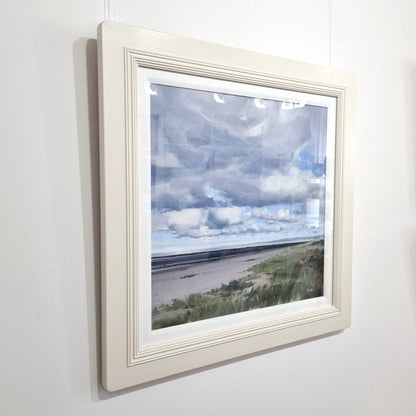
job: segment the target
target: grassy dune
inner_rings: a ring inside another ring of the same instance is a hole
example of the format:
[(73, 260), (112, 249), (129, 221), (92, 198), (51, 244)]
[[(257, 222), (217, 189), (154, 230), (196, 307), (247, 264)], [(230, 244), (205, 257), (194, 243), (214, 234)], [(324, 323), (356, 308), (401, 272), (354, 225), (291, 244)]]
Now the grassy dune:
[(321, 296), (323, 292), (323, 276), (324, 244), (323, 240), (315, 240), (301, 244), (285, 249), (275, 257), (253, 266), (247, 270), (247, 276), (229, 283), (209, 292), (191, 294), (183, 299), (174, 299), (172, 303), (163, 305), (153, 309), (152, 318), (152, 328), (157, 329), (250, 310)]

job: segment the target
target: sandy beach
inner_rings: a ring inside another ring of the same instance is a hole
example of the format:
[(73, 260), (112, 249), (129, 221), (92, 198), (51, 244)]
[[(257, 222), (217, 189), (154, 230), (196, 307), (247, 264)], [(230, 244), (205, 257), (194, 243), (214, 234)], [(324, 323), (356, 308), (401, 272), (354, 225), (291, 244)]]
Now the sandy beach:
[(248, 275), (248, 269), (254, 265), (273, 257), (287, 248), (278, 248), (266, 249), (260, 252), (247, 253), (213, 261), (208, 261), (195, 264), (185, 265), (165, 270), (152, 273), (152, 307), (158, 307), (163, 304), (170, 303), (174, 299), (180, 299), (192, 293), (203, 293), (219, 287), (223, 284), (226, 284), (233, 280), (241, 278)]

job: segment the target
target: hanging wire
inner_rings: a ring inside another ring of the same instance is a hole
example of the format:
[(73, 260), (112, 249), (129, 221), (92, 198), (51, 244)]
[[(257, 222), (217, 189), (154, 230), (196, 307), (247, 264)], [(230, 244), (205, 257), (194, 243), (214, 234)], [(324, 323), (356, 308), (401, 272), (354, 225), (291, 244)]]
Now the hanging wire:
[(108, 20), (109, 21), (113, 20), (114, 14), (114, 0), (104, 0), (104, 20)]
[(328, 38), (328, 66), (331, 67), (332, 65), (332, 0), (328, 0), (327, 3), (327, 22), (328, 28), (327, 26)]

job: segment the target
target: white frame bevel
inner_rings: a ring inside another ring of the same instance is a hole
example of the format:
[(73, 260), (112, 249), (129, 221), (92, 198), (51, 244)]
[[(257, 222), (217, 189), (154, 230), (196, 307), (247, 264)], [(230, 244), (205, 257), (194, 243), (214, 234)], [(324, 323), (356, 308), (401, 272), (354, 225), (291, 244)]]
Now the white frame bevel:
[[(303, 63), (210, 43), (111, 22), (103, 22), (98, 29), (100, 114), (101, 225), (102, 251), (102, 351), (103, 385), (109, 392), (301, 340), (344, 329), (350, 325), (351, 307), (352, 222), (352, 194), (353, 180), (352, 157), (352, 131), (355, 96), (355, 76), (349, 72)], [(140, 233), (149, 231), (139, 227), (139, 199), (150, 198), (150, 191), (137, 187), (138, 153), (137, 72), (138, 68), (147, 68), (285, 90), (334, 97), (336, 101), (336, 139), (333, 218), (332, 303), (257, 321), (172, 340), (154, 345), (141, 345), (139, 326), (139, 281)]]

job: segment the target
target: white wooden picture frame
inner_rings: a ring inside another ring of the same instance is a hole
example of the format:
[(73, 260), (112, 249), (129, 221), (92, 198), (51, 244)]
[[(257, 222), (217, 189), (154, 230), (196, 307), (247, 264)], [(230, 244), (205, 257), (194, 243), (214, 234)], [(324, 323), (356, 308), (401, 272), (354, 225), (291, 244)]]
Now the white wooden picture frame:
[(103, 385), (109, 392), (340, 330), (350, 326), (352, 242), (352, 123), (355, 95), (355, 76), (347, 72), (110, 22), (103, 22), (98, 29), (99, 57), (102, 262), (102, 349)]

